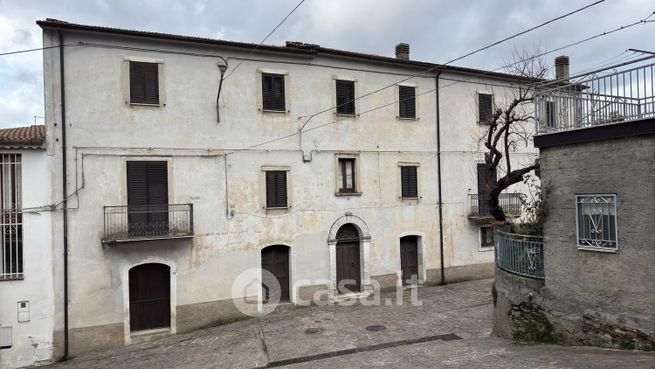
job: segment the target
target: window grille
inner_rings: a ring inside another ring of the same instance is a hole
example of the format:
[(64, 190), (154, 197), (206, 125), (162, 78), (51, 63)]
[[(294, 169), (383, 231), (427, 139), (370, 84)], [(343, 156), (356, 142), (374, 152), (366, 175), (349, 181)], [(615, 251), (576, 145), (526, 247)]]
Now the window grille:
[(21, 154), (2, 154), (0, 157), (0, 195), (1, 217), (2, 237), (0, 251), (0, 280), (5, 279), (23, 279), (23, 240), (22, 223), (21, 162)]
[(586, 195), (576, 195), (577, 246), (582, 249), (589, 249), (603, 251), (614, 251), (618, 250), (616, 196), (615, 194), (590, 194)]

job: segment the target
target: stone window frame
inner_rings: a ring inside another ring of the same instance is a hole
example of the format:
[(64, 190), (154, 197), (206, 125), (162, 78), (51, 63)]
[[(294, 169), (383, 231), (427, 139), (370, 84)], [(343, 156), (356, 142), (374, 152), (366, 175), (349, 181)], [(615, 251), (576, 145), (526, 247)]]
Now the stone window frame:
[[(266, 68), (257, 68), (256, 73), (256, 84), (255, 88), (257, 100), (257, 112), (267, 115), (274, 115), (278, 114), (285, 115), (291, 113), (291, 92), (290, 88), (291, 80), (289, 70), (272, 69)], [(280, 75), (284, 76), (284, 86), (285, 110), (265, 110), (263, 107), (263, 92), (262, 79), (265, 74)]]
[[(164, 59), (135, 56), (124, 56), (122, 66), (122, 88), (124, 103), (131, 107), (166, 107), (166, 83), (164, 63)], [(131, 102), (130, 81), (130, 62), (154, 63), (158, 65), (158, 83), (159, 103), (157, 104), (141, 103), (135, 103)]]

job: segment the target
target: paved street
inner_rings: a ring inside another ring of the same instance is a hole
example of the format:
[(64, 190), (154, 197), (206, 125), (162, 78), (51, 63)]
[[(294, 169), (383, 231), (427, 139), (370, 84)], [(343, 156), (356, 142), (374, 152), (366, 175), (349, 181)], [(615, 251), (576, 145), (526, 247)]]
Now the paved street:
[(422, 306), (410, 306), (410, 293), (405, 291), (402, 307), (396, 304), (395, 294), (384, 295), (382, 301), (389, 297), (395, 304), (387, 306), (315, 306), (304, 308), (285, 307), (262, 319), (252, 319), (77, 358), (50, 367), (55, 369), (126, 368), (245, 368), (270, 367), (307, 368), (349, 368), (372, 367), (413, 368), (655, 368), (655, 353), (641, 353), (549, 345), (525, 345), (491, 337), (491, 280), (485, 280), (419, 289), (419, 296)]

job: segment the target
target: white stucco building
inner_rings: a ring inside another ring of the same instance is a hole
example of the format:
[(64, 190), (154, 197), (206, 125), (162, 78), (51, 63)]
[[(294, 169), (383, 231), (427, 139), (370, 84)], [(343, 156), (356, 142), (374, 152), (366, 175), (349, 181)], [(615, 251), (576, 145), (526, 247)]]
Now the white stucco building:
[(53, 341), (54, 307), (52, 262), (51, 219), (52, 204), (50, 194), (50, 158), (44, 149), (45, 137), (45, 126), (32, 126), (0, 130), (0, 203), (2, 216), (0, 225), (2, 229), (0, 243), (0, 369), (20, 367), (50, 360), (53, 356)]
[[(398, 45), (395, 58), (349, 52), (290, 41), (283, 47), (243, 43), (73, 24), (50, 19), (38, 22), (44, 33), (44, 53), (47, 153), (53, 156), (47, 198), (65, 202), (66, 212), (53, 212), (51, 240), (54, 318), (52, 322), (55, 356), (80, 353), (95, 349), (128, 344), (152, 335), (181, 332), (243, 316), (234, 303), (254, 296), (232, 287), (241, 274), (259, 275), (261, 269), (269, 270), (280, 284), (280, 297), (296, 304), (310, 300), (317, 292), (326, 299), (339, 294), (341, 281), (354, 294), (401, 285), (413, 274), (421, 285), (493, 276), (493, 246), (489, 247), (484, 210), (470, 203), (478, 191), (478, 166), (483, 160), (479, 139), (486, 127), (479, 122), (522, 81), (506, 74), (410, 61), (408, 45)], [(535, 150), (518, 147), (514, 161), (533, 162)], [(257, 288), (255, 299), (267, 299), (267, 292)]]

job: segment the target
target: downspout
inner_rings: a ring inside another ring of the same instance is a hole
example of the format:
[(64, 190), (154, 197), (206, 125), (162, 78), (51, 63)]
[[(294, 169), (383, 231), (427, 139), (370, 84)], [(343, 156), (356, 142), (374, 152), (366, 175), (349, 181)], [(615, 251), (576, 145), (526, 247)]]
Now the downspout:
[(439, 249), (440, 253), (440, 270), (441, 284), (446, 284), (445, 275), (444, 250), (443, 219), (442, 177), (441, 168), (441, 150), (440, 127), (439, 88), (439, 77), (442, 72), (440, 68), (435, 78), (436, 90), (435, 88), (436, 104), (436, 127), (437, 149), (437, 160), (438, 168), (437, 172), (438, 184), (438, 202), (439, 224), (439, 231), (440, 245)]
[(59, 37), (60, 75), (60, 88), (61, 110), (61, 124), (62, 164), (62, 192), (63, 196), (62, 203), (63, 209), (62, 213), (63, 219), (63, 246), (64, 298), (64, 351), (63, 360), (67, 360), (69, 355), (69, 333), (68, 288), (68, 233), (67, 210), (67, 183), (66, 130), (65, 90), (64, 46), (64, 39), (62, 31), (60, 29), (58, 33)]

